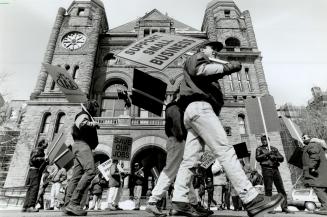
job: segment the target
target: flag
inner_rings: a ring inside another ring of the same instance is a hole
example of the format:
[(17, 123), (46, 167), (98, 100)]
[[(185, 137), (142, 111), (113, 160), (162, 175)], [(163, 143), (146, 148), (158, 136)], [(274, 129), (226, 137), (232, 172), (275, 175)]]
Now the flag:
[(302, 135), (302, 133), (298, 125), (294, 123), (291, 119), (286, 117), (282, 115), (283, 116), (281, 116), (284, 123), (292, 138), (302, 143), (303, 143), (301, 135)]

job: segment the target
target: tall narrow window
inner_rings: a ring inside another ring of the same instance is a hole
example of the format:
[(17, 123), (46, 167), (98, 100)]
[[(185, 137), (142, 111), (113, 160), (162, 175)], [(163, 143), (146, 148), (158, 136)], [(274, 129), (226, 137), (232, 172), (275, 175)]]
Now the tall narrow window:
[(55, 89), (55, 86), (56, 84), (54, 80), (52, 80), (50, 88), (51, 91)]
[(150, 30), (148, 29), (144, 29), (144, 37), (148, 36), (150, 34)]
[(249, 68), (245, 68), (245, 73), (247, 86), (250, 92), (254, 91), (253, 90), (253, 89), (250, 78), (249, 72)]
[(240, 91), (243, 92), (243, 88), (241, 76), (241, 72), (237, 72), (238, 86)]
[(50, 125), (50, 121), (51, 115), (50, 113), (46, 113), (43, 119), (43, 121), (41, 129), (41, 131), (39, 132), (43, 133), (47, 133), (49, 129)]
[(54, 133), (57, 134), (60, 130), (63, 125), (64, 125), (65, 117), (65, 113), (59, 113), (56, 121)]
[(234, 87), (232, 79), (232, 75), (228, 75), (228, 79), (230, 90), (230, 91), (234, 91)]
[(79, 70), (79, 66), (77, 64), (74, 68), (73, 72), (72, 77), (74, 80), (77, 78), (77, 71)]
[(229, 18), (230, 16), (230, 10), (224, 10), (224, 14), (226, 18)]
[(240, 134), (246, 134), (245, 118), (246, 117), (242, 114), (239, 114), (238, 117), (239, 130)]
[(85, 14), (85, 8), (78, 8), (78, 11), (77, 15), (80, 16), (84, 16)]
[(120, 80), (116, 80), (118, 81), (113, 82), (106, 87), (104, 91), (102, 99), (101, 112), (101, 116), (104, 117), (117, 117), (124, 114), (125, 108), (125, 104), (124, 100), (118, 98), (117, 90), (126, 90), (128, 89), (126, 83)]
[(158, 32), (158, 29), (152, 29), (152, 33), (154, 33)]

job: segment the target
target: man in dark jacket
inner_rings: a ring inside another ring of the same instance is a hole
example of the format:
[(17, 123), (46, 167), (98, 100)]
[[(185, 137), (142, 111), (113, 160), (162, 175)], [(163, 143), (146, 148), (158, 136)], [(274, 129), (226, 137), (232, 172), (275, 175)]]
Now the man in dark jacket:
[(27, 187), (28, 186), (22, 212), (38, 212), (39, 210), (35, 208), (36, 203), (40, 184), (41, 179), (43, 171), (48, 163), (47, 159), (46, 159), (44, 150), (45, 150), (48, 144), (45, 140), (41, 140), (38, 144), (38, 146), (34, 149), (32, 151), (30, 155), (29, 165), (30, 167), (28, 175), (26, 182)]
[(72, 134), (74, 141), (72, 148), (73, 153), (75, 157), (74, 160), (74, 167), (73, 175), (67, 187), (66, 195), (65, 200), (65, 206), (63, 210), (66, 214), (73, 215), (81, 216), (86, 215), (86, 211), (82, 209), (81, 204), (82, 197), (90, 184), (95, 175), (95, 165), (92, 150), (96, 148), (98, 144), (97, 130), (99, 127), (97, 122), (93, 121), (92, 116), (95, 116), (99, 107), (97, 102), (95, 100), (91, 100), (86, 102), (82, 108), (82, 111), (75, 116), (75, 120), (74, 124), (72, 128)]
[[(274, 183), (278, 193), (280, 193), (284, 196), (284, 200), (281, 205), (282, 212), (289, 213), (295, 213), (288, 209), (287, 200), (287, 195), (284, 188), (283, 182), (278, 169), (280, 163), (284, 161), (284, 157), (280, 153), (276, 147), (270, 146), (270, 151), (268, 147), (268, 143), (266, 135), (262, 135), (261, 138), (262, 146), (259, 146), (256, 150), (256, 159), (260, 164), (262, 169), (262, 173), (264, 182), (265, 194), (267, 196), (272, 196), (272, 184)], [(269, 213), (275, 213), (274, 211)]]
[(121, 186), (122, 176), (121, 172), (118, 167), (118, 160), (116, 159), (114, 159), (110, 167), (109, 182), (109, 186), (107, 199), (108, 207), (105, 209), (112, 211), (121, 210), (118, 205), (120, 199), (121, 191)]
[(197, 212), (190, 204), (188, 195), (192, 177), (192, 172), (189, 170), (196, 165), (200, 158), (199, 154), (205, 145), (207, 145), (223, 167), (228, 177), (243, 201), (250, 216), (261, 214), (278, 205), (282, 201), (282, 196), (278, 195), (270, 199), (258, 194), (257, 190), (253, 186), (246, 176), (238, 160), (233, 147), (228, 141), (226, 133), (218, 117), (221, 109), (224, 103), (224, 98), (218, 80), (224, 76), (241, 70), (241, 64), (238, 62), (231, 62), (223, 65), (221, 64), (212, 63), (209, 58), (212, 58), (216, 52), (220, 51), (223, 47), (222, 42), (207, 42), (202, 45), (198, 52), (187, 59), (184, 65), (184, 77), (180, 86), (180, 101), (184, 110), (184, 125), (188, 132), (185, 145), (183, 160), (180, 165), (174, 186), (173, 207), (177, 215), (198, 216), (202, 216), (202, 214)]
[(144, 182), (146, 181), (144, 175), (143, 166), (142, 168), (138, 162), (136, 162), (135, 164), (134, 162), (134, 167), (133, 169), (134, 171), (132, 175), (132, 182), (134, 189), (133, 194), (134, 192), (135, 206), (134, 210), (140, 210), (140, 202), (142, 194), (142, 187)]
[(101, 173), (100, 173), (92, 180), (90, 190), (93, 196), (92, 205), (90, 206), (90, 210), (93, 210), (96, 206), (97, 210), (101, 210), (101, 203), (103, 190), (108, 184), (104, 177), (103, 177)]
[(327, 215), (327, 166), (326, 151), (324, 147), (327, 144), (323, 141), (315, 138), (311, 138), (307, 135), (302, 136), (305, 146), (303, 152), (303, 158), (302, 156), (303, 166), (304, 182), (305, 186), (313, 188), (321, 204), (321, 207), (319, 211), (313, 211), (318, 214)]

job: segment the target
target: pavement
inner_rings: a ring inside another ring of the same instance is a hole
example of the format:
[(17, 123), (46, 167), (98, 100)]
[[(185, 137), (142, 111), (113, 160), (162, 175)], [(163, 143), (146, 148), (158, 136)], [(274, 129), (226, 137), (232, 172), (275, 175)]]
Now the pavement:
[[(154, 216), (142, 210), (138, 211), (123, 210), (121, 211), (88, 211), (87, 216), (102, 217), (106, 216), (121, 217), (149, 217)], [(34, 216), (39, 217), (52, 217), (63, 216), (63, 212), (59, 211), (45, 211), (41, 210), (40, 212), (36, 213), (24, 213), (19, 210), (0, 210), (0, 217), (30, 217)], [(286, 214), (278, 212), (275, 214), (267, 214), (264, 216), (271, 217), (300, 217), (304, 216), (309, 217), (323, 217), (321, 215), (314, 214), (310, 212), (300, 211), (293, 214)], [(223, 210), (225, 211), (214, 211), (214, 214), (210, 217), (245, 217), (247, 216), (246, 212), (242, 211), (229, 211)]]

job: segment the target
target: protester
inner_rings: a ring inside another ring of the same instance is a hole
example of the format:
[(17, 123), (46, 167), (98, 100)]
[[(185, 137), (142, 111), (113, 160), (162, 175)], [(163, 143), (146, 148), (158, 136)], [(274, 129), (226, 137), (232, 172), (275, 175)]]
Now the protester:
[(107, 201), (108, 204), (106, 209), (112, 211), (121, 210), (121, 209), (118, 205), (120, 199), (121, 193), (121, 184), (122, 180), (121, 175), (121, 171), (119, 171), (118, 166), (118, 160), (116, 159), (114, 159), (110, 167), (109, 183), (109, 187)]
[(84, 194), (86, 190), (90, 184), (95, 175), (95, 165), (92, 151), (97, 147), (98, 143), (98, 139), (97, 130), (99, 127), (98, 123), (93, 120), (92, 116), (95, 116), (99, 107), (97, 102), (94, 100), (88, 100), (84, 105), (81, 112), (76, 115), (74, 124), (72, 128), (72, 135), (74, 140), (74, 144), (72, 146), (72, 151), (74, 155), (74, 164), (73, 175), (68, 185), (66, 190), (64, 213), (69, 215), (73, 215), (82, 216), (88, 214), (81, 206), (81, 201)]
[[(167, 153), (166, 164), (160, 174), (156, 184), (153, 190), (146, 207), (146, 211), (153, 214), (158, 217), (167, 216), (158, 207), (160, 201), (166, 193), (168, 191), (173, 189), (173, 185), (178, 169), (183, 157), (186, 134), (186, 130), (183, 124), (183, 113), (179, 106), (178, 97), (179, 89), (174, 94), (172, 101), (166, 106), (165, 117), (165, 132), (168, 138), (166, 145)], [(207, 213), (208, 212), (198, 205), (198, 201), (195, 195), (193, 186), (190, 190), (189, 195), (192, 206), (200, 211)]]
[(35, 208), (36, 203), (39, 190), (40, 183), (43, 171), (47, 165), (48, 164), (48, 160), (46, 159), (45, 152), (46, 147), (47, 148), (48, 144), (45, 140), (41, 140), (38, 144), (36, 148), (31, 151), (29, 163), (30, 168), (28, 174), (27, 181), (26, 179), (26, 184), (28, 187), (25, 198), (22, 211), (25, 212), (38, 212), (39, 210)]
[(48, 180), (49, 175), (48, 168), (50, 166), (47, 166), (44, 171), (41, 179), (41, 185), (40, 183), (41, 187), (39, 189), (37, 203), (39, 207), (38, 209), (41, 210), (45, 209), (44, 208), (44, 195), (45, 191), (48, 186), (50, 182), (49, 178)]
[(135, 164), (134, 162), (134, 172), (132, 175), (132, 179), (131, 179), (133, 183), (134, 191), (135, 206), (134, 210), (139, 210), (140, 208), (140, 201), (142, 194), (142, 188), (143, 184), (145, 181), (144, 173), (143, 169), (137, 161)]
[[(277, 148), (271, 146), (269, 151), (268, 143), (266, 135), (262, 135), (261, 138), (262, 145), (256, 149), (256, 159), (261, 165), (264, 184), (265, 194), (267, 196), (272, 196), (272, 184), (274, 183), (278, 193), (280, 193), (284, 196), (284, 200), (281, 205), (282, 212), (289, 213), (295, 213), (288, 209), (287, 200), (287, 195), (284, 188), (283, 182), (278, 169), (280, 163), (284, 161), (284, 157), (280, 154)], [(275, 213), (273, 210), (269, 213)]]
[(101, 210), (101, 206), (103, 189), (108, 185), (107, 181), (105, 179), (100, 172), (98, 175), (97, 174), (93, 180), (92, 179), (90, 190), (91, 191), (93, 196), (91, 205), (89, 209), (92, 210), (96, 207), (97, 210)]
[[(65, 168), (60, 168), (62, 169), (55, 168), (53, 173), (50, 172), (52, 187), (51, 185), (50, 198), (50, 205), (49, 210), (52, 210), (60, 208), (60, 204), (58, 202), (58, 198), (57, 198), (60, 192), (61, 186), (62, 188), (62, 184), (67, 178), (67, 173)], [(57, 167), (56, 165), (52, 165), (53, 167)]]
[(320, 203), (321, 203), (321, 209), (313, 212), (317, 214), (327, 215), (327, 168), (326, 149), (326, 145), (325, 141), (316, 138), (312, 138), (305, 134), (302, 138), (305, 145), (303, 152), (303, 158), (302, 156), (303, 166), (304, 184), (308, 187), (312, 187), (316, 194)]
[(224, 65), (212, 63), (208, 58), (213, 56), (214, 50), (218, 51), (222, 49), (223, 45), (219, 42), (205, 42), (198, 52), (187, 59), (184, 66), (184, 77), (181, 83), (180, 90), (180, 99), (181, 105), (184, 111), (184, 123), (188, 132), (182, 161), (179, 168), (174, 187), (173, 204), (173, 208), (178, 215), (195, 216), (204, 216), (192, 207), (189, 200), (188, 195), (192, 177), (192, 173), (189, 169), (193, 167), (198, 161), (200, 157), (199, 153), (203, 148), (204, 144), (208, 145), (212, 152), (217, 158), (223, 167), (228, 177), (245, 205), (249, 215), (253, 216), (264, 213), (278, 205), (283, 198), (279, 194), (270, 198), (266, 198), (258, 193), (246, 176), (236, 156), (233, 146), (228, 143), (227, 136), (218, 117), (224, 102), (223, 94), (219, 85), (218, 79), (235, 72), (240, 71), (242, 65), (238, 62), (232, 62)]

